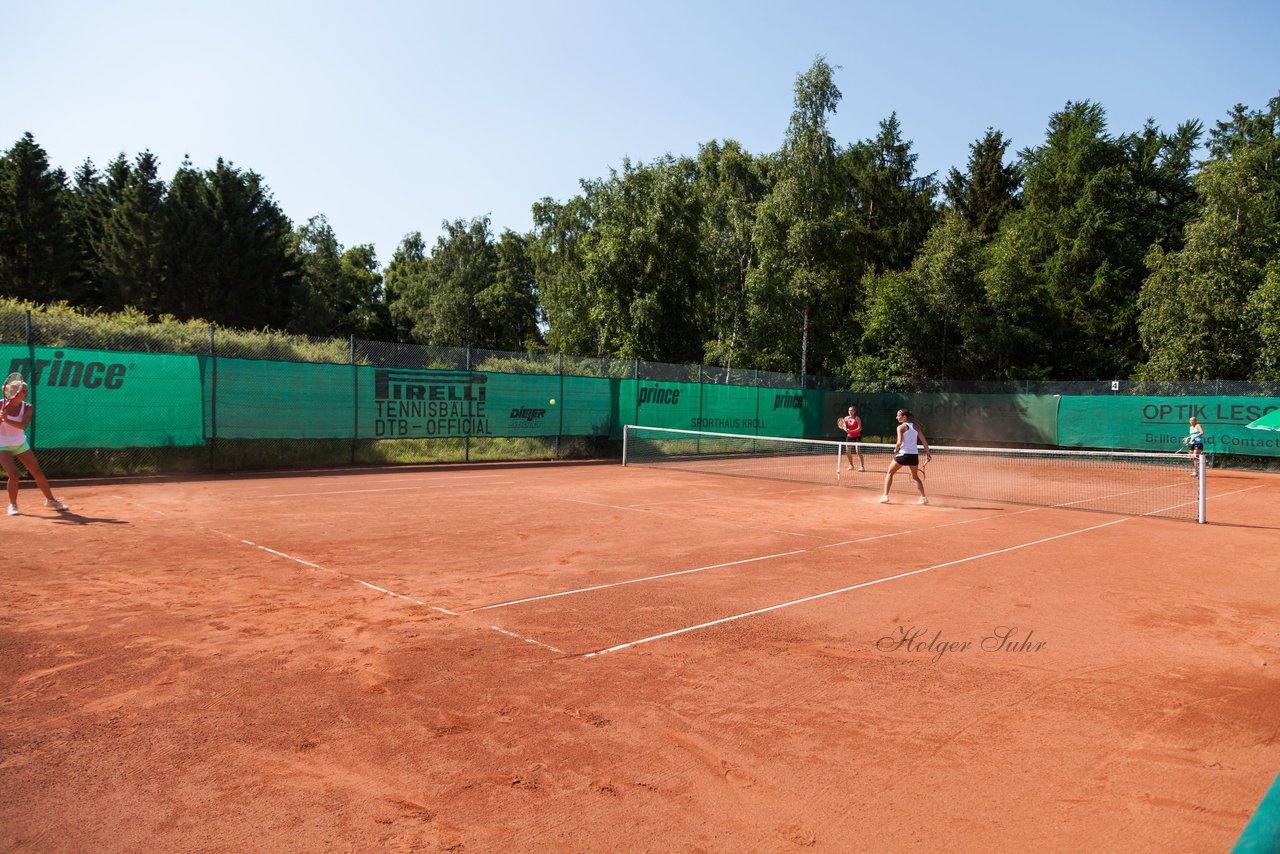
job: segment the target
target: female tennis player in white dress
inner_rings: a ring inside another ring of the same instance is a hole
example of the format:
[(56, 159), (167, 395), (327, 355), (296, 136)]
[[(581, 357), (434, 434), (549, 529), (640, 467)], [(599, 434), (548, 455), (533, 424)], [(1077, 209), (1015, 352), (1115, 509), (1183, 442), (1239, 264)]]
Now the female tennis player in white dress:
[(918, 504), (928, 504), (924, 484), (919, 471), (921, 450), (927, 462), (932, 458), (926, 437), (914, 422), (913, 412), (904, 409), (897, 412), (898, 426), (893, 461), (888, 470), (880, 503), (888, 503), (890, 489), (895, 475), (903, 466), (908, 467), (919, 494)]
[(5, 400), (0, 409), (0, 463), (8, 477), (7, 488), (9, 502), (7, 515), (14, 516), (19, 515), (18, 502), (20, 474), (16, 461), (22, 461), (46, 498), (45, 507), (62, 512), (69, 508), (54, 496), (33, 451), (28, 443), (25, 431), (34, 414), (34, 407), (26, 402), (27, 388), (25, 383), (18, 380), (7, 383), (4, 390)]

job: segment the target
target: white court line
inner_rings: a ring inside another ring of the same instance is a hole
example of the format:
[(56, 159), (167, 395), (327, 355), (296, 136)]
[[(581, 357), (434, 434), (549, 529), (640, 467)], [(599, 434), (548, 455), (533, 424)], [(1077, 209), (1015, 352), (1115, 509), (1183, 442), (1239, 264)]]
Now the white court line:
[(562, 650), (550, 645), (531, 638), (525, 637), (497, 626), (490, 626), (491, 629), (500, 633), (520, 640), (526, 643), (537, 645), (550, 650), (558, 654), (563, 654)]
[[(854, 590), (1019, 549), (1127, 521), (1134, 517), (1127, 517), (1098, 525), (991, 552), (866, 582), (745, 613), (649, 637), (585, 654), (583, 657), (593, 657), (685, 633)], [(333, 569), (206, 527), (205, 530), (302, 565), (346, 579), (383, 594), (452, 616), (459, 616), (458, 612), (451, 611), (378, 586)], [(610, 587), (752, 562), (801, 553), (808, 549), (801, 550), (660, 575), (552, 594), (482, 607), (469, 610), (482, 610)], [(844, 545), (980, 521), (998, 516), (988, 516), (969, 520), (945, 523), (923, 529), (914, 529), (841, 542), (831, 545)], [(559, 654), (563, 654), (557, 647), (490, 625), (490, 629), (530, 644), (537, 645)], [(169, 518), (167, 514), (117, 494), (116, 498), (158, 516)], [(1257, 485), (1208, 497), (1219, 498), (1263, 488), (1264, 485)], [(572, 499), (562, 499), (614, 509), (632, 509), (624, 506), (602, 504)], [(1040, 507), (1033, 507), (1010, 514), (999, 514), (998, 518), (1045, 509)], [(829, 548), (825, 545), (814, 548)]]
[(640, 509), (648, 507), (675, 504), (681, 504), (723, 500), (721, 496), (710, 496), (710, 497), (690, 499), (676, 499), (660, 502), (650, 502), (625, 505), (625, 509)]
[[(963, 563), (967, 561), (978, 560), (978, 557), (985, 557), (1033, 545), (1050, 542), (1050, 540), (1097, 529), (1104, 528), (1108, 525), (1114, 525), (1118, 522), (1128, 521), (1137, 517), (1129, 516), (1124, 519), (1119, 519), (1075, 531), (1071, 531), (1067, 534), (1060, 534), (1031, 543), (1020, 545), (996, 552), (989, 552), (975, 557), (971, 557), (949, 563), (941, 563), (937, 566), (930, 567), (901, 575), (897, 575), (875, 581), (871, 581), (828, 593), (821, 593), (805, 599), (798, 599), (792, 602), (760, 609), (760, 611), (753, 611), (734, 617), (728, 617), (698, 626), (693, 626), (688, 629), (680, 629), (661, 635), (656, 635), (652, 638), (634, 641), (634, 643), (621, 645), (621, 647), (615, 647), (588, 654), (588, 657), (596, 656), (619, 649), (625, 649), (634, 645), (664, 638), (687, 631), (692, 631), (734, 620), (739, 620), (743, 617), (753, 616), (780, 608), (784, 608), (793, 604), (797, 604), (814, 599), (818, 599), (839, 593), (844, 593), (848, 590), (854, 590), (872, 584), (876, 584), (908, 575), (915, 575), (922, 572), (948, 566), (953, 566), (957, 563)], [(578, 590), (569, 590), (563, 593), (555, 593), (522, 599), (518, 599), (514, 602), (510, 602), (495, 604), (481, 608), (475, 608), (477, 612), (489, 608), (497, 608), (527, 602), (534, 602), (539, 599), (547, 599), (575, 593), (584, 593), (590, 590), (596, 590), (629, 584), (635, 584), (641, 581), (648, 581), (676, 575), (685, 575), (691, 572), (699, 572), (705, 570), (711, 570), (724, 566), (734, 566), (738, 563), (749, 563), (755, 561), (763, 561), (775, 557), (784, 557), (809, 551), (809, 549), (799, 549), (799, 551), (776, 554), (770, 554), (766, 557), (752, 558), (734, 563), (720, 563), (716, 566), (700, 567), (695, 570), (683, 570), (676, 572), (666, 572), (666, 574), (650, 576), (643, 579), (634, 579), (611, 584), (594, 585), (589, 588), (582, 588)], [(849, 545), (857, 543), (867, 543), (882, 539), (890, 539), (894, 536), (901, 536), (907, 534), (917, 534), (923, 531), (936, 530), (942, 528), (950, 528), (955, 525), (969, 525), (981, 521), (995, 519), (1008, 519), (1013, 516), (1045, 510), (1052, 510), (1052, 507), (1028, 507), (1027, 510), (1022, 510), (990, 516), (980, 516), (976, 519), (968, 519), (952, 522), (944, 522), (940, 525), (934, 525), (929, 528), (919, 528), (900, 531), (892, 531), (886, 534), (878, 534), (857, 539), (843, 540), (839, 543), (833, 543), (826, 545), (817, 545), (814, 549), (834, 548), (838, 545)], [(1224, 495), (1232, 495), (1238, 492), (1248, 492), (1252, 489), (1261, 489), (1261, 484), (1256, 487), (1251, 487), (1235, 490), (1235, 492), (1212, 495), (1213, 498), (1220, 498)], [(1163, 507), (1145, 515), (1153, 515), (1171, 510), (1177, 507), (1184, 506), (1185, 502), (1178, 504), (1173, 504), (1169, 507)], [(1055, 508), (1069, 506), (1069, 504), (1056, 504)]]
[(1006, 519), (1012, 516), (1053, 508), (1039, 507), (1031, 507), (1026, 509), (1003, 513), (943, 523), (925, 528), (909, 529), (850, 540), (814, 547), (818, 549), (823, 549), (902, 536), (908, 534), (917, 533), (993, 519)]
[[(514, 480), (499, 480), (497, 481), (491, 481), (484, 484), (467, 484), (464, 486), (473, 486), (509, 485), (517, 482)], [(458, 488), (452, 483), (445, 483), (441, 484), (434, 484), (421, 486), (416, 488), (423, 489), (431, 489)]]
[[(1246, 487), (1243, 489), (1234, 489), (1229, 492), (1221, 492), (1214, 495), (1204, 495), (1204, 501), (1212, 501), (1216, 498), (1225, 498), (1229, 495), (1238, 495), (1243, 492), (1253, 492), (1254, 489), (1262, 489), (1267, 484), (1258, 484), (1257, 487)], [(1189, 501), (1177, 505), (1182, 508), (1186, 504), (1193, 504), (1197, 502)]]
[[(1104, 496), (1096, 496), (1079, 500), (1059, 503), (1051, 506), (1071, 509), (1077, 505), (1103, 501), (1143, 493), (1152, 493), (1169, 489), (1178, 489), (1195, 485), (1183, 482), (1142, 488), (1109, 494)], [(1195, 499), (1183, 502), (1161, 509), (1138, 515), (1147, 516), (1184, 506), (1197, 503)]]
[(816, 486), (799, 489), (787, 490), (779, 492), (760, 493), (765, 496), (778, 495), (790, 495), (822, 491), (827, 491), (831, 485), (825, 485), (821, 486)]
[(618, 582), (597, 585), (487, 605), (465, 610), (465, 612), (487, 610), (592, 591), (617, 587), (692, 573), (755, 562), (804, 553), (805, 549), (751, 558), (708, 566), (676, 571)]
[(1253, 486), (1231, 491), (1232, 492), (1220, 493), (1207, 496), (1205, 500), (1210, 500), (1218, 498), (1242, 493), (1265, 487), (1267, 484), (1260, 484)]
[[(810, 534), (773, 529), (762, 528), (730, 522), (714, 518), (702, 517), (698, 521), (705, 524), (718, 524), (739, 529), (745, 528), (750, 530), (813, 539), (827, 539), (821, 534)], [(673, 515), (669, 513), (665, 514), (633, 505), (623, 505), (609, 504), (559, 496), (552, 496), (554, 499), (569, 502), (610, 509), (627, 510), (652, 514), (656, 516)]]
[[(217, 535), (249, 546), (322, 572), (328, 573), (353, 582), (395, 598), (404, 600), (452, 616), (458, 616), (457, 613), (378, 586), (350, 575), (253, 542), (206, 526), (195, 526)], [(166, 518), (170, 518), (170, 514), (159, 511), (120, 495), (116, 495), (115, 498)]]
[[(1158, 514), (1184, 507), (1198, 505), (1198, 498), (1190, 501), (1186, 501), (1148, 512), (1140, 515), (1144, 517), (1153, 517)], [(1255, 489), (1262, 488), (1263, 484), (1240, 489), (1229, 492), (1206, 496), (1206, 501), (1250, 491)]]
[(1133, 517), (1127, 517), (1045, 538), (1038, 540), (881, 578), (735, 615), (667, 632), (584, 654), (585, 658), (594, 657), (686, 633), (766, 613), (871, 586), (1026, 548), (1047, 542), (1129, 521)]
[[(452, 481), (496, 478), (508, 476), (504, 474), (444, 476), (428, 473), (393, 478), (380, 478), (373, 480), (368, 480), (364, 482), (387, 483), (400, 483), (427, 478)], [(362, 477), (357, 474), (345, 473), (347, 474), (317, 475), (313, 479), (348, 479)], [(265, 490), (277, 488), (279, 484), (271, 484), (254, 488), (257, 490)], [(282, 480), (295, 480), (295, 477), (276, 478)]]
[[(284, 493), (259, 496), (268, 500), (277, 498), (290, 497), (304, 497), (326, 495), (333, 495), (395, 491), (405, 491), (450, 488), (457, 488), (452, 484), (432, 484), (401, 487), (394, 487), (316, 492)], [(506, 480), (508, 481), (494, 481), (480, 486), (512, 484), (516, 481)]]
[(584, 504), (590, 506), (622, 510), (635, 509), (634, 507), (625, 505), (607, 504), (606, 503), (589, 501), (583, 499), (567, 498), (560, 496), (555, 496), (561, 500), (569, 502)]
[(320, 571), (332, 574), (395, 598), (404, 600), (452, 616), (458, 615), (454, 612), (378, 586), (350, 575), (297, 557), (215, 529), (207, 528), (211, 532), (235, 541), (261, 550), (274, 555)]
[(290, 497), (331, 495), (342, 494), (367, 493), (393, 491), (415, 490), (421, 488), (416, 486), (408, 487), (394, 487), (316, 492), (307, 492), (275, 494), (261, 496), (268, 499)]
[[(681, 499), (672, 499), (667, 501), (657, 502), (636, 503), (622, 506), (627, 509), (637, 509), (655, 506), (713, 501), (722, 501), (724, 496), (712, 496), (703, 498)], [(777, 492), (773, 491), (762, 491), (758, 493), (737, 493), (736, 496), (755, 497), (770, 497), (782, 495), (791, 495), (829, 490), (830, 484)]]
[[(466, 609), (464, 613), (511, 606), (570, 595), (612, 588), (688, 574), (807, 553), (811, 549), (799, 549), (791, 551), (665, 573), (535, 596)], [(820, 549), (872, 541), (996, 518), (1006, 518), (1010, 515), (1038, 510), (1044, 508), (1031, 508), (1010, 514), (993, 515), (935, 525), (926, 528), (910, 529), (814, 547)]]
[[(807, 602), (881, 583), (1029, 547), (1076, 534), (1095, 530), (1141, 517), (1126, 517), (1105, 523), (994, 551), (862, 583), (745, 613), (665, 633), (585, 654), (585, 657), (592, 657), (665, 638)], [(1215, 495), (1208, 498), (1219, 498), (1263, 488), (1263, 484), (1253, 486)], [(1184, 506), (1189, 502), (1184, 502), (1144, 514), (1152, 515)], [(896, 533), (864, 538), (868, 540), (900, 535)], [(1018, 513), (1033, 512), (1042, 508), (1029, 508)]]
[[(333, 574), (394, 598), (403, 600), (447, 615), (457, 617), (459, 613), (398, 593), (352, 576), (244, 539), (210, 528), (212, 532), (236, 541), (262, 550), (269, 553), (321, 571)], [(561, 655), (564, 653), (560, 649), (532, 638), (492, 625), (489, 629), (529, 644), (536, 645)]]
[[(379, 586), (342, 572), (325, 567), (320, 565), (215, 529), (209, 528), (207, 530), (219, 535), (309, 567), (341, 577), (380, 593), (443, 613), (450, 616), (460, 616), (457, 612), (433, 605)], [(564, 654), (558, 648), (534, 639), (491, 625), (489, 628), (504, 635), (517, 639), (529, 644), (540, 646), (558, 654)]]

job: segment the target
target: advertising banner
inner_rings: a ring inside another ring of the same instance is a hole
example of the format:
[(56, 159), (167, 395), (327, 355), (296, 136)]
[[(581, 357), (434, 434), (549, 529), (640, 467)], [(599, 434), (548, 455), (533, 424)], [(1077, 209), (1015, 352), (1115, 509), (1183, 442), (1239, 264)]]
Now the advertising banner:
[(34, 448), (116, 448), (203, 445), (201, 374), (200, 358), (190, 355), (152, 354), (81, 349), (0, 345), (0, 364), (8, 365), (4, 375), (20, 371), (29, 387), (28, 399), (36, 408), (36, 417), (26, 433)]
[(1248, 424), (1280, 408), (1280, 398), (1186, 397), (1116, 396), (1062, 397), (1057, 428), (1060, 445), (1075, 447), (1129, 449), (1173, 452), (1183, 447), (1182, 441), (1189, 433), (1189, 420), (1193, 415), (1205, 430), (1204, 451), (1208, 453), (1267, 456), (1280, 456), (1280, 433), (1247, 429)]

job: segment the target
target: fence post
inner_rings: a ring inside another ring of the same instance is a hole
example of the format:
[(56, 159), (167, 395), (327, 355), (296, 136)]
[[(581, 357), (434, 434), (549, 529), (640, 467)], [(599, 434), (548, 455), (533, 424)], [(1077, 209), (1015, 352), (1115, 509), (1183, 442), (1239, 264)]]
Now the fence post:
[[(464, 438), (464, 461), (469, 463), (470, 437), (470, 430)], [(470, 372), (472, 367), (472, 358), (471, 345), (466, 346), (465, 366), (467, 371)]]
[(350, 361), (353, 371), (353, 392), (352, 396), (353, 402), (353, 436), (351, 446), (351, 465), (356, 463), (357, 444), (359, 436), (359, 391), (358, 370), (356, 366), (355, 351), (355, 334), (349, 334), (349, 351)]
[(757, 436), (760, 435), (760, 391), (759, 368), (754, 369), (754, 381), (756, 404), (754, 431)]
[(211, 473), (215, 468), (215, 448), (217, 433), (216, 411), (217, 403), (217, 359), (215, 341), (215, 324), (209, 323), (209, 352), (211, 368), (210, 397), (210, 434), (208, 440), (208, 468)]
[(557, 460), (560, 458), (564, 419), (564, 404), (565, 406), (564, 394), (563, 353), (557, 353), (557, 372), (559, 377), (558, 386), (558, 397), (557, 397), (559, 417), (557, 437), (556, 436), (555, 456)]
[[(699, 412), (698, 417), (697, 430), (701, 431), (705, 429), (703, 420), (704, 416), (704, 397), (703, 374), (703, 365), (699, 364), (697, 368), (697, 375), (699, 390)], [(699, 435), (696, 445), (697, 452), (701, 453), (701, 438)]]
[[(30, 402), (33, 406), (37, 403), (39, 373), (37, 373), (32, 332), (32, 314), (29, 308), (25, 313), (25, 341), (28, 352), (27, 385)], [(36, 423), (34, 419), (28, 426), (29, 436), (29, 441), (32, 447), (36, 447)]]
[(635, 412), (633, 423), (638, 426), (640, 422), (639, 415), (640, 394), (639, 377), (639, 358), (633, 360), (633, 373)]

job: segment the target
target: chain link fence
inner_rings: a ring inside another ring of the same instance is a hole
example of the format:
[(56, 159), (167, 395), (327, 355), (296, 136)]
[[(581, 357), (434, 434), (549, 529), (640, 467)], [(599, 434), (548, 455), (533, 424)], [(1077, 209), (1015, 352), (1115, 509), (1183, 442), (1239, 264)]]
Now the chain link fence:
[[(574, 377), (795, 390), (803, 388), (850, 394), (967, 394), (1279, 397), (1280, 383), (1092, 381), (1086, 382), (864, 382), (735, 368), (448, 347), (225, 330), (198, 323), (133, 323), (95, 318), (68, 310), (37, 313), (0, 309), (0, 353), (28, 380), (30, 401), (40, 412), (27, 431), (46, 473), (57, 476), (151, 472), (192, 472), (378, 464), (598, 457), (614, 452), (609, 438), (593, 425), (567, 424), (562, 411), (554, 435), (403, 437), (372, 435), (365, 418), (380, 401), (361, 397), (360, 371), (445, 371), (554, 377), (546, 387), (562, 391)], [(118, 385), (123, 393), (126, 379), (141, 379), (147, 394), (114, 394), (111, 405), (85, 404), (81, 392)], [(311, 414), (291, 425), (279, 410), (290, 406)]]
[(900, 380), (871, 381), (865, 380), (838, 380), (824, 378), (811, 378), (811, 387), (853, 391), (857, 393), (893, 393), (912, 394), (935, 393), (968, 394), (1011, 394), (1079, 396), (1118, 395), (1134, 397), (1150, 396), (1191, 397), (1233, 396), (1248, 397), (1275, 397), (1280, 394), (1280, 382), (1208, 381), (1095, 380), (1091, 381), (1052, 381), (1012, 380), (1006, 381)]

